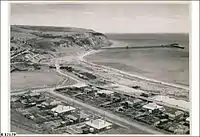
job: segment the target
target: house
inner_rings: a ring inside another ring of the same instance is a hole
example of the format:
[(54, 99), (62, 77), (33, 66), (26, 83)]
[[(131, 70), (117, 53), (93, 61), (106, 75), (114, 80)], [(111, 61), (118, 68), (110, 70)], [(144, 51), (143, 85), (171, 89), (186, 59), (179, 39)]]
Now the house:
[(111, 96), (115, 93), (113, 91), (107, 90), (101, 90), (97, 91), (98, 96), (99, 95), (106, 96)]
[(187, 122), (190, 122), (190, 118), (188, 116), (186, 119)]
[(138, 99), (133, 100), (133, 103), (136, 104), (143, 102), (142, 100), (137, 98)]
[(49, 109), (50, 108), (50, 104), (47, 102), (42, 102), (42, 103), (37, 105), (37, 107), (41, 108), (42, 109)]
[(175, 115), (170, 113), (165, 113), (167, 114), (169, 119), (171, 120), (175, 120)]
[(104, 120), (100, 119), (94, 119), (96, 120), (91, 119), (91, 120), (86, 122), (86, 126), (87, 125), (93, 128), (94, 128), (94, 129), (99, 131), (107, 128), (111, 126), (112, 126), (112, 124)]
[(57, 101), (55, 100), (49, 103), (51, 104), (49, 105), (53, 106), (57, 106), (57, 105), (61, 104), (61, 101)]
[(84, 92), (89, 93), (93, 92), (93, 89), (91, 88), (86, 88), (85, 87)]
[(184, 124), (186, 126), (190, 126), (190, 119), (191, 118), (187, 117)]
[(36, 92), (32, 92), (28, 95), (31, 97), (40, 97), (40, 93)]
[(51, 111), (55, 112), (59, 114), (61, 114), (65, 113), (70, 112), (76, 109), (77, 108), (75, 108), (71, 106), (58, 105), (57, 107), (51, 109)]
[(68, 115), (67, 118), (71, 120), (73, 120), (73, 122), (78, 122), (79, 119), (76, 117), (72, 115)]
[(134, 103), (134, 102), (128, 100), (123, 102), (122, 101), (122, 105), (123, 105), (127, 107), (132, 107)]
[(72, 86), (75, 88), (79, 88), (79, 89), (88, 87), (88, 85), (84, 83), (78, 83)]
[(181, 118), (184, 114), (184, 112), (182, 111), (176, 111), (175, 114), (176, 119), (177, 119)]
[(80, 120), (80, 121), (84, 121), (88, 119), (89, 117), (89, 115), (81, 111), (80, 112), (79, 116)]
[(156, 104), (157, 103), (150, 103), (148, 104), (147, 104), (141, 107), (143, 107), (143, 108), (148, 110), (151, 111), (158, 109), (160, 110), (164, 110), (164, 107)]

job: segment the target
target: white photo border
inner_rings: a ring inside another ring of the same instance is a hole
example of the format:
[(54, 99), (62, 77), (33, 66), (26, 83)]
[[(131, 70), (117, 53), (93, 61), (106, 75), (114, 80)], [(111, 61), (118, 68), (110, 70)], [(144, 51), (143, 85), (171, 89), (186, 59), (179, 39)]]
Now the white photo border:
[[(10, 69), (9, 64), (10, 58), (9, 60), (10, 55), (9, 50), (10, 52), (9, 46), (10, 24), (10, 9), (9, 5), (11, 1), (1, 1), (1, 133), (5, 133), (10, 132), (10, 91), (10, 77)], [(190, 91), (190, 100), (192, 105), (191, 110), (191, 135), (194, 136), (199, 136), (199, 1), (190, 1), (191, 6), (190, 10), (191, 20), (190, 47)], [(83, 3), (87, 2), (89, 3), (93, 3), (95, 2), (93, 1), (39, 1), (41, 2), (51, 3), (55, 3), (59, 2), (60, 3), (64, 2), (79, 3)], [(168, 3), (181, 2), (179, 1), (146, 1), (147, 3), (151, 2), (156, 3), (164, 2)], [(35, 2), (39, 3), (40, 2), (38, 1), (13, 1), (15, 3), (27, 3)], [(132, 2), (130, 1), (109, 1), (110, 3), (115, 2), (119, 3), (126, 2)], [(94, 1), (97, 2), (103, 3), (107, 1)], [(63, 136), (61, 135), (47, 135), (50, 136)], [(121, 135), (124, 136), (135, 136), (133, 135)], [(145, 4), (145, 1), (135, 1), (138, 2), (144, 2)], [(27, 136), (34, 136), (34, 134), (32, 135), (24, 135)], [(44, 135), (39, 135), (42, 136), (46, 136)], [(120, 135), (115, 135), (118, 136)]]

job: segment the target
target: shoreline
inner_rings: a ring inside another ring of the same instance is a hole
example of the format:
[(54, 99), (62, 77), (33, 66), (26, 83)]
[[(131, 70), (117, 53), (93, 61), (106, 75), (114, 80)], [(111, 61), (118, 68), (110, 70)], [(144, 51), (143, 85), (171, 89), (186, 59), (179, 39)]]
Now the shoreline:
[(149, 78), (143, 76), (132, 74), (128, 72), (123, 71), (118, 69), (107, 66), (96, 64), (87, 60), (86, 57), (90, 55), (95, 54), (104, 50), (101, 49), (99, 50), (93, 50), (89, 51), (83, 55), (79, 57), (79, 61), (80, 60), (91, 65), (96, 66), (102, 67), (102, 68), (110, 70), (117, 72), (121, 74), (128, 75), (128, 76), (135, 77), (139, 79), (155, 83), (164, 85), (173, 87), (181, 89), (189, 90), (189, 86), (186, 86), (178, 84), (171, 83), (158, 80)]

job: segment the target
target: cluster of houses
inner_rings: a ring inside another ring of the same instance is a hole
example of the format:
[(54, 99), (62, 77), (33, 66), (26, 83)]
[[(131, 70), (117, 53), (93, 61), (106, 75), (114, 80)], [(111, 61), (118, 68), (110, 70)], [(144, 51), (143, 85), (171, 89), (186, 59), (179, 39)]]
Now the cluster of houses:
[[(37, 92), (29, 92), (29, 93), (16, 97), (12, 97), (11, 100), (11, 105), (16, 104), (14, 103), (18, 103), (22, 104), (18, 106), (18, 108), (15, 107), (16, 110), (25, 117), (34, 121), (35, 123), (40, 125), (51, 133), (55, 133), (59, 132), (60, 129), (62, 129), (63, 133), (76, 134), (83, 134), (94, 133), (92, 134), (98, 133), (102, 131), (110, 129), (112, 127), (112, 123), (109, 122), (101, 117), (95, 117), (94, 114), (89, 114), (85, 113), (81, 110), (69, 104), (65, 104), (60, 101), (49, 99), (44, 97), (44, 96)], [(74, 130), (69, 130), (70, 125), (71, 126), (76, 126), (72, 129)], [(81, 128), (75, 125), (78, 124), (80, 123), (82, 124)]]

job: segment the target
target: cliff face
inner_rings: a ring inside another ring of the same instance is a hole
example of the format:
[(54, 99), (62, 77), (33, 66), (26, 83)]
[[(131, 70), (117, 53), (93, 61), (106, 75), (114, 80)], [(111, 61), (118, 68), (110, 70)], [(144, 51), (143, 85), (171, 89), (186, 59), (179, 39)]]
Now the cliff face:
[(16, 70), (26, 70), (30, 69), (29, 66), (32, 69), (39, 69), (38, 64), (39, 64), (41, 60), (53, 58), (59, 50), (61, 48), (67, 49), (70, 48), (79, 48), (82, 50), (97, 49), (101, 47), (110, 45), (110, 43), (105, 35), (94, 31), (93, 30), (78, 28), (74, 28), (54, 27), (32, 26), (12, 25), (11, 28), (10, 49), (11, 55), (11, 71)]
[(76, 28), (46, 27), (23, 26), (11, 26), (11, 44), (12, 42), (11, 48), (13, 47), (14, 50), (13, 44), (18, 45), (17, 47), (21, 48), (25, 48), (27, 47), (35, 49), (47, 50), (52, 51), (56, 51), (57, 46), (58, 47), (73, 47), (77, 46), (82, 47), (86, 49), (97, 48), (99, 48), (103, 46), (108, 46), (110, 43), (107, 39), (105, 35), (97, 32), (95, 32), (92, 30), (82, 29)]

